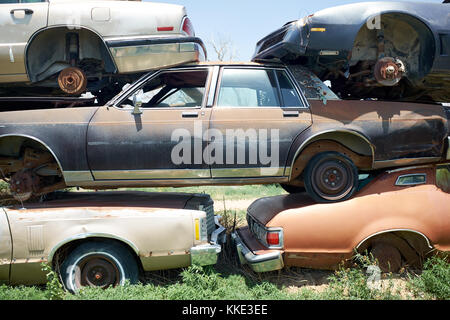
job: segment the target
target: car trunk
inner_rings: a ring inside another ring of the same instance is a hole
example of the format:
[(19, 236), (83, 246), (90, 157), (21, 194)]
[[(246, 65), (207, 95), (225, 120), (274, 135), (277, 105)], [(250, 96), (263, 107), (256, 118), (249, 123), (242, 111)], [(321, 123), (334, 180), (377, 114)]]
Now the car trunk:
[(311, 205), (315, 203), (306, 193), (300, 193), (296, 194), (282, 195), (279, 196), (262, 198), (257, 200), (250, 205), (247, 212), (252, 218), (261, 224), (265, 225), (271, 221), (276, 215), (285, 210)]

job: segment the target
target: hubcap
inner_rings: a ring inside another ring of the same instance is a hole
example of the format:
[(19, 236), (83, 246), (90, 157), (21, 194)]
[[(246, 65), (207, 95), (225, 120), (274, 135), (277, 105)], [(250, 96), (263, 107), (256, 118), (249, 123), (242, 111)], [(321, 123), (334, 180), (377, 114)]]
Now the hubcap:
[(102, 256), (91, 256), (84, 259), (80, 264), (80, 269), (79, 278), (76, 280), (79, 285), (84, 286), (97, 287), (102, 288), (106, 288), (110, 286), (115, 286), (119, 284), (120, 278), (120, 273), (115, 263), (106, 257)]

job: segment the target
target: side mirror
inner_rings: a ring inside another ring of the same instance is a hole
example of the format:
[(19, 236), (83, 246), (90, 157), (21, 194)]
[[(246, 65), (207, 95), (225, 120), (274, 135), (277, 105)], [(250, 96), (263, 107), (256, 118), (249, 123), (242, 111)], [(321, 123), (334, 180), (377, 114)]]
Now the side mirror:
[(139, 109), (142, 107), (142, 103), (141, 101), (137, 101), (136, 96), (137, 95), (133, 95), (133, 106), (134, 106), (132, 114), (134, 115), (138, 115), (142, 114), (142, 111)]

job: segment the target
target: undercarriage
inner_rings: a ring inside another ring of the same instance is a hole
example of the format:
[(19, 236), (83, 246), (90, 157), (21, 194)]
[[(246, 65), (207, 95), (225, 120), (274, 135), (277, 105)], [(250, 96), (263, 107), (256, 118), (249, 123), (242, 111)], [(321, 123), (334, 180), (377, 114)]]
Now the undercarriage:
[(6, 182), (9, 186), (11, 195), (18, 201), (25, 201), (31, 198), (43, 195), (66, 187), (61, 171), (53, 156), (48, 152), (30, 148), (25, 148), (21, 157), (17, 158), (11, 157), (0, 157), (0, 172), (2, 180)]

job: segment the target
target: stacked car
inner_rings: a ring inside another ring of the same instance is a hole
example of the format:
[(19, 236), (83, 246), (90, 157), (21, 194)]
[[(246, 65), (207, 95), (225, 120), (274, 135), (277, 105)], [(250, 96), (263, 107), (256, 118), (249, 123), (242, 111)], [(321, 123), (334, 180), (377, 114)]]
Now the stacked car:
[[(258, 272), (276, 270), (286, 266), (334, 268), (343, 260), (349, 262), (355, 253), (369, 252), (378, 259), (383, 270), (396, 271), (405, 265), (419, 267), (430, 252), (449, 252), (450, 213), (445, 203), (449, 200), (450, 118), (447, 52), (448, 4), (368, 3), (331, 8), (286, 25), (258, 42), (253, 62), (206, 62), (203, 42), (196, 35), (184, 7), (136, 1), (85, 1), (81, 3), (54, 1), (0, 1), (0, 20), (5, 37), (0, 45), (0, 106), (0, 175), (20, 205), (4, 209), (1, 215), (0, 280), (34, 283), (40, 261), (49, 262), (61, 270), (65, 286), (73, 292), (86, 285), (105, 287), (122, 283), (125, 278), (136, 281), (139, 271), (216, 263), (224, 230), (214, 215), (210, 198), (197, 195), (114, 193), (70, 195), (36, 204), (32, 200), (55, 197), (54, 192), (70, 187), (96, 189), (174, 186), (280, 184), (290, 195), (259, 199), (248, 208), (248, 226), (232, 233), (240, 261)], [(66, 21), (70, 10), (77, 21)], [(433, 18), (421, 15), (425, 7)], [(57, 231), (64, 224), (65, 232)]]

